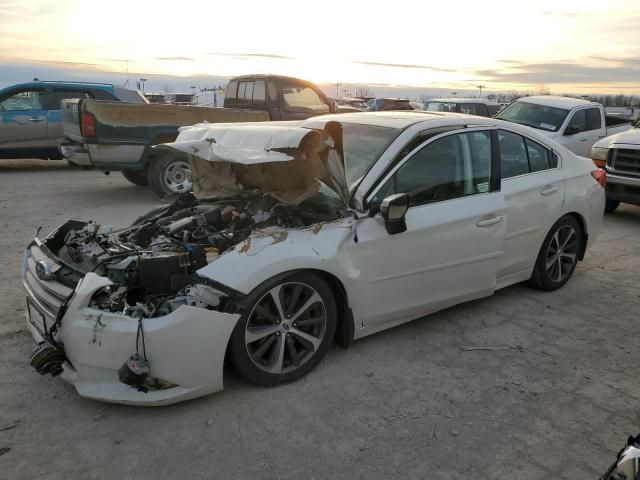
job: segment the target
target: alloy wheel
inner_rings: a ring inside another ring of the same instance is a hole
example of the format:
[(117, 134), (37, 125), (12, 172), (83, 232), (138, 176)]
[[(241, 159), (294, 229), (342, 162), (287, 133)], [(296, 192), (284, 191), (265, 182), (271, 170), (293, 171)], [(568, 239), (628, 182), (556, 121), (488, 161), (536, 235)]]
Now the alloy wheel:
[(165, 168), (163, 174), (163, 180), (168, 190), (174, 193), (180, 193), (188, 191), (192, 188), (192, 174), (189, 163), (183, 160), (176, 160), (168, 164)]
[(546, 261), (546, 269), (550, 279), (554, 282), (560, 282), (570, 275), (577, 260), (577, 248), (578, 244), (576, 231), (571, 225), (562, 225), (555, 233), (551, 239), (547, 250)]
[(274, 374), (284, 374), (294, 371), (310, 359), (320, 347), (327, 328), (327, 314), (323, 299), (315, 289), (304, 283), (291, 282), (278, 285), (266, 292), (258, 301), (251, 312), (245, 328), (245, 346), (253, 364), (266, 372)]

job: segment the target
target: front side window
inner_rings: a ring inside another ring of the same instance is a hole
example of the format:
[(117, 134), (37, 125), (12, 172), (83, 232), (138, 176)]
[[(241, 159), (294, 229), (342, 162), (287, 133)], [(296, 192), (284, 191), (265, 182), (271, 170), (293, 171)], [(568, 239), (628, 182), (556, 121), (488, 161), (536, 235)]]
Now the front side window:
[(16, 93), (1, 101), (0, 102), (0, 111), (29, 111), (44, 110), (44, 99), (45, 95), (44, 90), (27, 90)]
[(317, 92), (308, 86), (294, 85), (283, 83), (282, 89), (285, 109), (287, 112), (298, 113), (307, 113), (316, 114), (329, 113), (330, 109), (328, 104), (324, 102)]
[(448, 102), (430, 101), (432, 102), (427, 102), (426, 107), (426, 111), (445, 112), (456, 112), (457, 104), (452, 102)]
[(465, 114), (474, 115), (481, 115), (478, 108), (479, 104), (468, 103), (464, 103), (462, 104), (461, 105), (461, 113)]
[(517, 101), (502, 109), (496, 116), (496, 118), (532, 127), (541, 130), (554, 132), (559, 130), (567, 116), (569, 111), (565, 109), (531, 103), (524, 101)]
[(602, 126), (602, 119), (600, 111), (598, 108), (590, 108), (586, 110), (587, 124), (587, 130), (590, 131), (595, 130), (599, 130)]
[(491, 134), (486, 131), (480, 131), (448, 135), (429, 143), (406, 160), (378, 191), (372, 202), (374, 209), (387, 196), (397, 193), (405, 193), (409, 195), (412, 206), (425, 204), (489, 192), (491, 165)]
[(565, 134), (574, 134), (583, 132), (587, 130), (587, 119), (586, 110), (582, 109), (575, 112), (571, 118), (567, 127)]

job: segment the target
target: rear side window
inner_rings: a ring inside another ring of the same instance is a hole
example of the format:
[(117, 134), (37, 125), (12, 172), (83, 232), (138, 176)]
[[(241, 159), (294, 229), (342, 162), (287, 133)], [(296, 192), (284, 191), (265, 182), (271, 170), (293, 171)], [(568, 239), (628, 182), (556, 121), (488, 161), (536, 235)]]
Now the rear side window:
[(107, 92), (103, 90), (95, 90), (91, 93), (93, 93), (93, 97), (97, 100), (117, 100), (114, 96)]
[(502, 178), (505, 179), (553, 168), (557, 165), (557, 159), (548, 148), (534, 141), (511, 132), (500, 130), (498, 132), (498, 138), (500, 149), (501, 171)]
[(237, 99), (238, 83), (237, 81), (231, 81), (228, 85), (226, 91), (225, 95), (225, 99), (226, 103), (227, 101), (231, 103), (236, 103)]
[(600, 110), (597, 108), (590, 108), (586, 110), (587, 122), (587, 130), (591, 131), (592, 130), (600, 129), (602, 125), (602, 120)]
[(264, 80), (257, 80), (254, 82), (253, 95), (253, 104), (264, 104), (266, 101), (266, 89)]
[(60, 109), (61, 101), (67, 99), (76, 99), (93, 98), (87, 91), (73, 90), (54, 90), (49, 96), (49, 104), (48, 108), (54, 110)]
[(460, 113), (472, 115), (481, 115), (478, 110), (478, 104), (466, 103), (464, 103), (460, 105)]

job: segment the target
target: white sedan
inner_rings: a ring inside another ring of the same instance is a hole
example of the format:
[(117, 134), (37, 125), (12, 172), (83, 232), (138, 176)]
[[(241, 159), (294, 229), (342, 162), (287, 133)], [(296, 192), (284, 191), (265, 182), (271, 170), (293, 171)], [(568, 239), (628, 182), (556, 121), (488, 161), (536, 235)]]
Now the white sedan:
[(117, 230), (91, 222), (69, 221), (43, 239), (34, 239), (25, 252), (23, 283), (27, 292), (28, 325), (37, 343), (30, 362), (41, 373), (59, 374), (86, 397), (113, 402), (149, 405), (172, 403), (222, 390), (224, 359), (231, 361), (242, 376), (260, 385), (275, 385), (299, 379), (318, 365), (334, 340), (345, 347), (360, 338), (459, 303), (491, 295), (499, 288), (526, 281), (536, 288), (553, 291), (566, 283), (600, 229), (604, 210), (606, 173), (528, 127), (486, 118), (444, 113), (380, 112), (320, 116), (296, 123), (204, 124), (184, 128), (175, 143), (166, 145), (167, 154), (190, 157), (195, 191), (140, 218), (134, 225)]

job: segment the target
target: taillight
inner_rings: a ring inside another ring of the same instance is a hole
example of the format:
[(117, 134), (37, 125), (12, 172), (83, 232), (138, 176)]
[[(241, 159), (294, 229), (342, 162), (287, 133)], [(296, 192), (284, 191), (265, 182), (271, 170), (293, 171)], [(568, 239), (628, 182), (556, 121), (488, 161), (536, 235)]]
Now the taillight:
[(605, 170), (599, 168), (595, 170), (591, 171), (591, 176), (604, 188), (606, 187), (607, 181), (607, 175)]
[(82, 113), (81, 120), (81, 130), (82, 136), (87, 137), (96, 137), (96, 132), (95, 117), (90, 113)]

